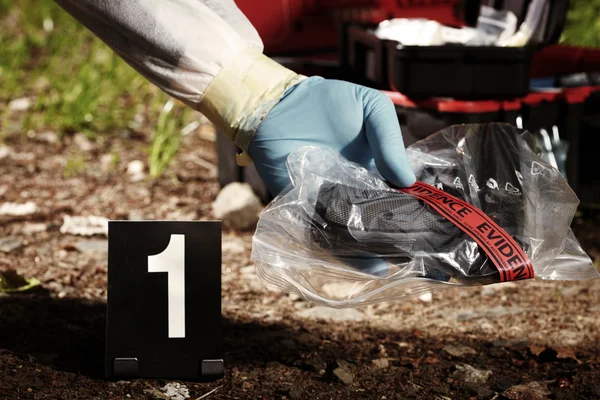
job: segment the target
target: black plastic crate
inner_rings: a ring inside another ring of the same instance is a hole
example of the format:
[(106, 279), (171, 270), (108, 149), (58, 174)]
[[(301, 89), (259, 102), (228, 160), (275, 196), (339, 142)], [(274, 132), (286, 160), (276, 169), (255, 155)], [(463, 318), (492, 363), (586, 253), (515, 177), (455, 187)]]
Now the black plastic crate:
[(460, 99), (512, 98), (525, 96), (529, 90), (529, 72), (532, 50), (528, 48), (514, 48), (459, 46), (450, 45), (442, 46), (400, 46), (393, 42), (387, 42), (388, 65), (387, 66), (388, 78), (391, 88), (414, 98), (449, 97)]
[[(379, 39), (375, 34), (375, 26), (371, 25), (352, 24), (344, 26), (342, 34), (341, 64), (354, 74), (353, 81), (379, 89), (397, 91), (418, 100), (433, 97), (449, 97), (465, 100), (504, 99), (518, 98), (527, 95), (529, 90), (531, 61), (536, 51), (558, 40), (563, 29), (569, 4), (568, 0), (550, 1), (541, 25), (533, 35), (533, 42), (526, 47), (515, 48), (507, 47), (447, 45), (437, 46), (402, 46), (394, 41)], [(506, 0), (497, 2), (499, 7), (515, 11), (521, 23), (530, 0)]]
[(386, 92), (395, 106), (402, 133), (405, 146), (408, 146), (449, 126), (460, 124), (473, 124), (499, 122), (503, 122), (502, 104), (497, 101), (473, 101), (439, 100), (416, 101), (396, 92)]

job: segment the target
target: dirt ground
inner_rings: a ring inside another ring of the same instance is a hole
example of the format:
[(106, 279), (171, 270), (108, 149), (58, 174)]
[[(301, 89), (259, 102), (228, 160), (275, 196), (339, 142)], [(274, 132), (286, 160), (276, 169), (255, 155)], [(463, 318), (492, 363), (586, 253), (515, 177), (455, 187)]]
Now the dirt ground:
[[(415, 300), (334, 312), (330, 320), (314, 318), (327, 313), (296, 297), (265, 289), (251, 269), (251, 232), (223, 231), (223, 305), (226, 378), (211, 383), (183, 382), (193, 399), (599, 399), (600, 391), (600, 281), (566, 283), (530, 281), (498, 286), (448, 289), (434, 293), (431, 301)], [(44, 288), (34, 293), (0, 296), (0, 399), (155, 399), (166, 398), (161, 388), (172, 382), (159, 380), (108, 381), (103, 379), (105, 301), (107, 276), (107, 253), (101, 249), (94, 251), (78, 248), (78, 242), (90, 239), (60, 233), (64, 215), (95, 215), (124, 220), (133, 214), (149, 219), (212, 219), (211, 204), (219, 190), (214, 171), (198, 159), (217, 164), (210, 133), (189, 135), (170, 170), (178, 172), (155, 181), (130, 182), (125, 171), (130, 160), (145, 160), (147, 143), (139, 138), (109, 138), (87, 145), (69, 135), (62, 144), (52, 143), (50, 134), (9, 139), (10, 153), (0, 161), (0, 203), (34, 201), (40, 209), (33, 215), (0, 217), (0, 237), (13, 236), (23, 239), (22, 248), (0, 254), (0, 268), (13, 268), (23, 275), (40, 279)], [(600, 223), (596, 215), (578, 217), (573, 226), (583, 245), (594, 259), (600, 258)], [(65, 160), (83, 156), (85, 167), (76, 169)], [(107, 240), (100, 235), (93, 240), (103, 243)]]

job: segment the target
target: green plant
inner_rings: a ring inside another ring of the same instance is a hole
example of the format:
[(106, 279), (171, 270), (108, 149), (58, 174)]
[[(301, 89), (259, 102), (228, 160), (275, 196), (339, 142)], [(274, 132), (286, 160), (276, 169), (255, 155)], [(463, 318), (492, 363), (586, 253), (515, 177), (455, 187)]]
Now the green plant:
[(567, 22), (560, 41), (565, 44), (588, 47), (600, 47), (600, 0), (570, 0), (570, 8), (567, 17)]
[(185, 118), (184, 117), (188, 110), (182, 106), (176, 106), (174, 100), (168, 100), (160, 113), (149, 151), (149, 170), (150, 176), (155, 178), (162, 175), (177, 152), (180, 146), (182, 137), (182, 130)]

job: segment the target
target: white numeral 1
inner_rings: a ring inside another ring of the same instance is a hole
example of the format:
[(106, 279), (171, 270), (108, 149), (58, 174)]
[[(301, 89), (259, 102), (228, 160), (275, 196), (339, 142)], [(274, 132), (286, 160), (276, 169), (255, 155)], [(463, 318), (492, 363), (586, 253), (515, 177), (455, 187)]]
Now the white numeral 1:
[(148, 272), (166, 272), (168, 275), (168, 318), (169, 338), (185, 338), (185, 239), (184, 235), (173, 234), (170, 238), (170, 242), (164, 251), (156, 255), (148, 256)]

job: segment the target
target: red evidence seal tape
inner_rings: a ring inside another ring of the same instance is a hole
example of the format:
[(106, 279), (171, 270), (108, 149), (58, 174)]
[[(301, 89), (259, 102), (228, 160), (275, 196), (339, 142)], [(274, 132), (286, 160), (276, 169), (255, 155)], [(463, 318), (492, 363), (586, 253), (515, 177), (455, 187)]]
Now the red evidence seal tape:
[(396, 190), (412, 195), (426, 203), (472, 238), (484, 251), (499, 271), (501, 282), (529, 279), (534, 278), (534, 270), (530, 261), (525, 253), (512, 237), (493, 221), (492, 218), (476, 207), (445, 192), (422, 182), (417, 182), (410, 187)]

